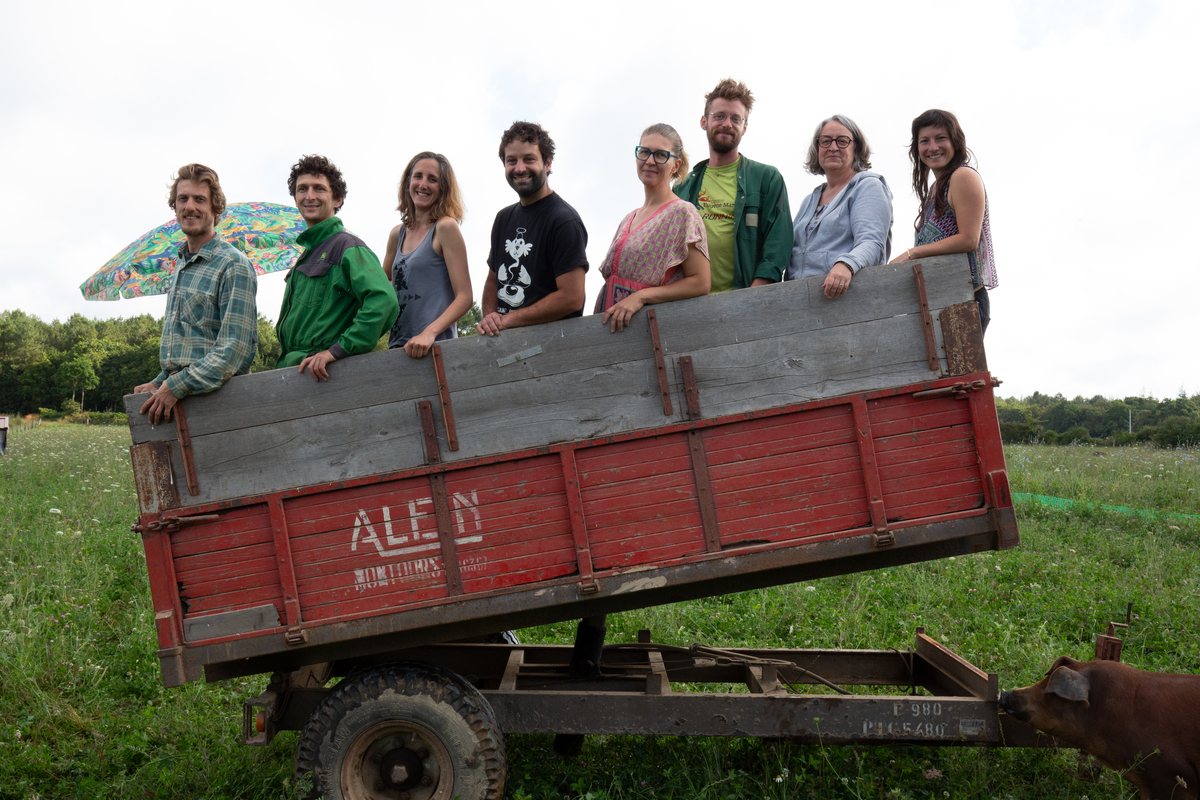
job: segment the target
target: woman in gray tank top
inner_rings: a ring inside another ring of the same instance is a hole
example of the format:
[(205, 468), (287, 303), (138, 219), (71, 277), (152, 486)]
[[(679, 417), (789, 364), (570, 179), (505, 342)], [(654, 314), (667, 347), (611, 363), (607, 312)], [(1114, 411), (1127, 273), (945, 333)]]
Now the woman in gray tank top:
[(402, 222), (391, 231), (382, 265), (396, 290), (400, 313), (389, 335), (389, 348), (403, 348), (410, 357), (419, 358), (428, 353), (435, 341), (456, 338), (456, 323), (471, 307), (473, 297), (468, 270), (466, 249), (459, 225), (463, 217), (463, 206), (453, 170), (445, 156), (426, 151), (415, 155), (407, 165), (398, 192)]

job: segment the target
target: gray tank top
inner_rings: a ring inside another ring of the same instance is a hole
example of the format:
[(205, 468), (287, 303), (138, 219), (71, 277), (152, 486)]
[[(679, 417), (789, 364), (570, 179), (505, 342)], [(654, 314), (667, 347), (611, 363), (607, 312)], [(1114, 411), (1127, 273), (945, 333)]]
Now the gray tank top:
[[(392, 270), (392, 283), (397, 295), (400, 313), (389, 335), (389, 348), (402, 347), (411, 338), (419, 334), (448, 308), (455, 297), (444, 258), (434, 250), (432, 242), (434, 231), (432, 227), (421, 242), (412, 252), (405, 254), (401, 252), (408, 229), (402, 225)], [(439, 341), (457, 338), (456, 324), (452, 324), (435, 338)]]

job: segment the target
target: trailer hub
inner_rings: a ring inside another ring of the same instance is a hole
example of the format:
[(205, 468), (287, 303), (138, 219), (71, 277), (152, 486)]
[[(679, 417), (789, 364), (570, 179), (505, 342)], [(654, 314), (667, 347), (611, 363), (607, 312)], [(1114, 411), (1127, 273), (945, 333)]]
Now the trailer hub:
[(419, 785), (424, 773), (422, 762), (417, 753), (406, 747), (391, 750), (383, 755), (380, 767), (382, 781), (390, 789), (404, 791)]

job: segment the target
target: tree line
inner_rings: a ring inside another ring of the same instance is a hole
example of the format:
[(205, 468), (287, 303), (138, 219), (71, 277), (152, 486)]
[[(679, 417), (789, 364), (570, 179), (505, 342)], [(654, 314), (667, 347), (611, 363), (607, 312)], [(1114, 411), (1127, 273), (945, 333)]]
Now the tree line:
[[(159, 347), (163, 318), (145, 314), (125, 319), (93, 320), (76, 313), (64, 322), (56, 320), (49, 323), (18, 310), (0, 312), (0, 411), (19, 414), (41, 413), (46, 416), (87, 412), (124, 412), (122, 398), (135, 386), (153, 379), (159, 372)], [(280, 344), (271, 321), (258, 315), (258, 349), (251, 371), (273, 370), (280, 355)], [(476, 303), (458, 324), (459, 335), (473, 334), (481, 314)], [(385, 333), (376, 349), (386, 349), (387, 337)]]
[(1152, 442), (1163, 447), (1176, 447), (1200, 444), (1200, 394), (1189, 396), (1182, 390), (1176, 398), (1132, 397), (1111, 400), (1098, 395), (1089, 399), (1079, 396), (1069, 400), (1058, 394), (1052, 396), (1036, 392), (1025, 398), (997, 398), (997, 410), (1003, 439), (1006, 443), (1091, 444), (1123, 445), (1137, 441)]
[[(155, 377), (159, 373), (158, 350), (163, 319), (146, 314), (125, 319), (91, 320), (77, 313), (64, 322), (46, 322), (18, 310), (0, 312), (0, 412), (49, 415), (88, 412), (123, 412), (122, 397), (134, 387)], [(1130, 397), (1112, 400), (1102, 397), (1066, 399), (1037, 392), (1026, 398), (997, 398), (997, 409), (1004, 442), (1083, 443), (1125, 444), (1136, 441), (1149, 441), (1167, 447), (1200, 444), (1200, 395), (1187, 396), (1183, 391), (1176, 398)], [(258, 351), (251, 371), (273, 370), (281, 349), (272, 323), (260, 314), (258, 320)], [(471, 335), (481, 315), (476, 303), (458, 324), (459, 335)], [(379, 349), (386, 347), (386, 335), (380, 339)]]

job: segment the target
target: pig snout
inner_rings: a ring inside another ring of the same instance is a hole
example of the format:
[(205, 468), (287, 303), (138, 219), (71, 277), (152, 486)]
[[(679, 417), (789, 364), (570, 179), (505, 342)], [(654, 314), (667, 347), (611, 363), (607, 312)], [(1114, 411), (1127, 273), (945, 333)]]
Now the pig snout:
[(1019, 690), (1015, 691), (1001, 690), (999, 698), (999, 709), (1007, 714), (1020, 721), (1027, 721), (1029, 717), (1029, 713), (1025, 707), (1022, 696)]

